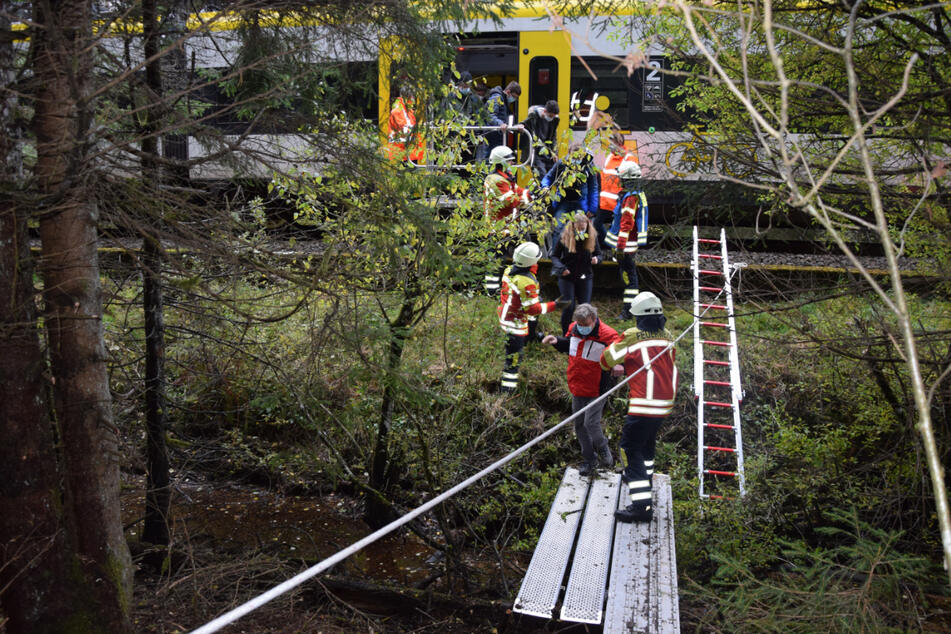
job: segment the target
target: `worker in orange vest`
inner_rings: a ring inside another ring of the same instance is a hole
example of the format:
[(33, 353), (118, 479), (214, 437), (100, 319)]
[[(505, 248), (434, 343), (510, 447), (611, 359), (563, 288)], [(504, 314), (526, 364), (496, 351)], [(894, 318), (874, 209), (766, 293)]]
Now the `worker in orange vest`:
[(618, 173), (627, 165), (639, 163), (635, 153), (629, 151), (625, 148), (623, 135), (619, 132), (615, 132), (609, 139), (609, 152), (600, 175), (599, 209), (593, 223), (598, 232), (599, 240), (599, 245), (602, 251), (607, 251), (605, 240), (607, 232), (606, 228), (611, 226), (613, 216), (622, 188)]
[(421, 162), (424, 155), (423, 141), (416, 131), (417, 120), (413, 109), (415, 105), (415, 92), (411, 86), (404, 84), (400, 89), (400, 97), (395, 101), (388, 120), (388, 137), (384, 155), (391, 160)]

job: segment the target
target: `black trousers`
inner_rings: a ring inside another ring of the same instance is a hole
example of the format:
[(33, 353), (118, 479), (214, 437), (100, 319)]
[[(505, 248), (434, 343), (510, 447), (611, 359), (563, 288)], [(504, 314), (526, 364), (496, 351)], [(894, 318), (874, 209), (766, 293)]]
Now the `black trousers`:
[(627, 414), (621, 436), (620, 446), (625, 466), (623, 472), (623, 480), (627, 483), (632, 504), (650, 509), (652, 490), (651, 486), (656, 445), (656, 435), (664, 418), (640, 416)]
[(513, 392), (517, 389), (520, 355), (526, 343), (527, 337), (523, 335), (516, 335), (509, 333), (506, 338), (505, 347), (505, 364), (501, 380), (501, 392)]

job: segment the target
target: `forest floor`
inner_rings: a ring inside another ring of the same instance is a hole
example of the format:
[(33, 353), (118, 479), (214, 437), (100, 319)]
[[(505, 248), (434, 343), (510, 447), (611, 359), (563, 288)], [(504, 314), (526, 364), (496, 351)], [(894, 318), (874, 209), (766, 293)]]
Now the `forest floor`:
[[(338, 493), (290, 495), (259, 486), (230, 482), (201, 482), (182, 480), (173, 486), (172, 550), (148, 550), (137, 542), (144, 508), (145, 477), (123, 474), (122, 515), (136, 565), (134, 615), (136, 631), (145, 634), (168, 634), (193, 630), (239, 604), (275, 586), (372, 532), (360, 517), (363, 505), (359, 499)], [(405, 529), (377, 541), (307, 583), (265, 605), (221, 630), (232, 633), (451, 632), (590, 632), (599, 630), (577, 624), (559, 623), (513, 614), (506, 593), (514, 594), (531, 554), (506, 562), (504, 580), (497, 557), (479, 548), (462, 546), (450, 580), (442, 554)]]

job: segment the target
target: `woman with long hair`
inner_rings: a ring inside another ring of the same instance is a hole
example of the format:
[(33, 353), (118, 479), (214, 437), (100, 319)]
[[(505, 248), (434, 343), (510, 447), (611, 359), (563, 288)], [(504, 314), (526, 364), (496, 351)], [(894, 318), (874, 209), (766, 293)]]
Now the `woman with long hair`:
[(552, 274), (557, 278), (561, 299), (571, 301), (563, 309), (561, 315), (561, 332), (566, 333), (572, 321), (572, 316), (577, 305), (590, 302), (593, 289), (593, 266), (601, 261), (601, 252), (597, 238), (597, 232), (590, 218), (583, 211), (577, 211), (572, 221), (564, 225), (559, 238), (550, 255), (552, 263)]

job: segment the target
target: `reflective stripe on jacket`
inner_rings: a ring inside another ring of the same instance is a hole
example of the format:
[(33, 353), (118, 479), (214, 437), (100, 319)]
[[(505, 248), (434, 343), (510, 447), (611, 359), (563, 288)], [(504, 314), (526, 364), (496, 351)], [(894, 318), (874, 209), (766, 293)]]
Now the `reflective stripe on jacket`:
[[(418, 162), (422, 160), (424, 155), (422, 139), (415, 135), (416, 118), (414, 113), (400, 96), (395, 102), (388, 120), (388, 138), (385, 150), (385, 156), (392, 160), (412, 160)], [(412, 143), (410, 150), (406, 149), (407, 143)]]
[[(642, 192), (626, 193), (618, 202), (611, 227), (606, 233), (605, 242), (611, 247), (621, 249), (626, 253), (635, 253), (639, 246), (645, 246), (647, 242), (648, 218), (648, 209), (646, 195)], [(636, 229), (636, 239), (630, 239), (632, 234)]]
[(527, 203), (529, 199), (528, 191), (517, 185), (515, 178), (511, 173), (500, 169), (488, 174), (484, 181), (484, 207), (485, 217), (490, 220), (501, 220), (509, 216), (513, 219), (517, 216), (517, 209), (523, 202)]
[[(602, 378), (602, 369), (600, 365), (600, 361), (602, 354), (607, 347), (619, 339), (620, 335), (612, 328), (599, 320), (590, 334), (586, 336), (579, 335), (576, 331), (574, 321), (570, 326), (566, 335), (567, 343), (565, 347), (569, 357), (567, 372), (568, 389), (573, 396), (586, 397), (596, 397), (601, 394)], [(556, 344), (556, 348), (562, 351), (562, 347)]]
[(628, 152), (622, 155), (613, 153), (609, 154), (605, 162), (604, 168), (601, 172), (599, 209), (613, 211), (617, 205), (618, 199), (622, 189), (618, 174), (622, 168), (632, 163), (637, 164), (638, 160), (635, 154)]
[(502, 330), (511, 334), (523, 336), (528, 336), (528, 316), (545, 314), (554, 310), (554, 302), (541, 302), (538, 292), (538, 282), (533, 271), (513, 265), (507, 268), (503, 274), (501, 288), (501, 300), (498, 308), (499, 322)]
[(629, 394), (628, 415), (653, 417), (663, 417), (669, 414), (673, 406), (677, 387), (678, 375), (675, 359), (675, 349), (672, 345), (672, 338), (668, 330), (661, 333), (647, 333), (635, 327), (625, 331), (619, 340), (611, 344), (603, 353), (600, 362), (601, 368), (609, 370), (618, 364), (623, 364), (626, 376), (637, 373), (629, 382)]

